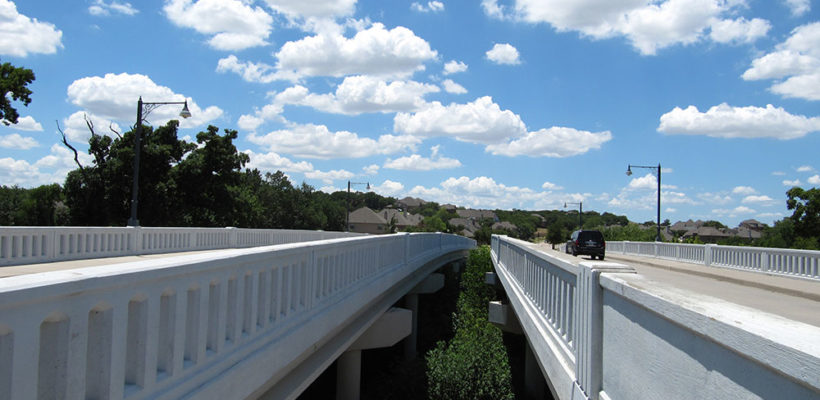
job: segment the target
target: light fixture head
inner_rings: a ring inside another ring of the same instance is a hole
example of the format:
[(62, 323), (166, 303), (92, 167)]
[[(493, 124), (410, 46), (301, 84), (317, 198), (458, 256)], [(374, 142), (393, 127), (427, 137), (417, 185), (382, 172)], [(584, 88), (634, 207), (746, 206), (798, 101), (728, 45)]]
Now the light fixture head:
[(626, 172), (627, 177), (632, 175), (631, 166), (628, 166), (628, 168)]
[(180, 116), (184, 118), (188, 118), (192, 116), (192, 115), (188, 108), (187, 101), (188, 100), (186, 100), (183, 108), (179, 115)]
[(371, 184), (370, 186), (369, 181), (366, 186), (366, 190), (369, 190), (367, 191), (371, 190)]

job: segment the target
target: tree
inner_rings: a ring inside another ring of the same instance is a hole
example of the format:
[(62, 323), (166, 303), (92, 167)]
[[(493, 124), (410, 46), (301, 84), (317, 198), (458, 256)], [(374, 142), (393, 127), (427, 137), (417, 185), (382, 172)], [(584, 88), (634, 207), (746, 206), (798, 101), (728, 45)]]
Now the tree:
[(28, 106), (31, 101), (30, 95), (33, 93), (27, 86), (35, 80), (35, 76), (32, 70), (20, 67), (15, 67), (7, 62), (0, 65), (0, 120), (6, 126), (17, 123), (19, 115), (17, 111), (11, 104), (10, 100), (22, 102), (24, 106)]
[(787, 208), (794, 211), (790, 218), (794, 224), (795, 232), (798, 236), (807, 238), (812, 237), (816, 238), (820, 236), (820, 189), (814, 188), (807, 190), (798, 187), (794, 187), (787, 191), (788, 198), (787, 203)]
[(562, 225), (557, 221), (550, 225), (548, 229), (547, 241), (551, 244), (553, 250), (555, 249), (555, 245), (562, 243), (565, 239), (565, 234)]

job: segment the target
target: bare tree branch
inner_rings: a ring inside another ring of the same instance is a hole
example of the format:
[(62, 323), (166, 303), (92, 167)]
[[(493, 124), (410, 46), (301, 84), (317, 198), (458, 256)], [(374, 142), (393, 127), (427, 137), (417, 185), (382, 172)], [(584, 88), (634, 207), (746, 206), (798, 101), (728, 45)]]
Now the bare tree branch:
[(109, 126), (110, 131), (111, 131), (115, 134), (116, 134), (119, 139), (122, 139), (122, 137), (120, 133), (116, 130), (114, 128), (113, 121)]
[[(58, 130), (62, 136), (62, 141), (64, 145), (74, 152), (74, 161), (78, 166), (82, 175), (83, 175), (84, 179), (86, 178), (86, 173), (84, 168), (79, 161), (78, 154), (77, 150), (68, 142), (65, 134), (61, 128), (60, 129), (59, 121), (55, 120), (56, 125)], [(93, 128), (90, 125), (89, 128)]]

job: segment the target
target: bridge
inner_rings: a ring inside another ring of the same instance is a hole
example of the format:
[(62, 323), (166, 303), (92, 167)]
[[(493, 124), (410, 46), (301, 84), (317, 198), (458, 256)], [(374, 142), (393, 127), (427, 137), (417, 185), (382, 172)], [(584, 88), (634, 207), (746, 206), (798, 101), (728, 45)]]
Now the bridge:
[[(460, 262), (476, 242), (463, 237), (438, 233), (399, 234), (375, 236), (327, 232), (273, 230), (127, 227), (121, 228), (0, 228), (0, 386), (0, 399), (174, 399), (295, 398), (336, 359), (341, 365), (337, 392), (341, 398), (357, 398), (361, 349), (391, 346), (406, 337), (404, 350), (414, 354), (416, 294), (437, 290), (442, 282), (434, 271), (447, 264)], [(410, 310), (391, 308), (402, 296)]]
[(508, 331), (524, 333), (528, 342), (525, 357), (528, 395), (541, 399), (547, 387), (555, 399), (723, 399), (734, 398), (791, 399), (820, 399), (820, 252), (727, 246), (616, 242), (607, 243), (607, 262), (569, 256), (543, 245), (537, 245), (502, 236), (493, 236), (491, 245), (495, 274), (488, 274), (488, 282), (503, 286), (507, 299), (489, 304), (490, 320)]

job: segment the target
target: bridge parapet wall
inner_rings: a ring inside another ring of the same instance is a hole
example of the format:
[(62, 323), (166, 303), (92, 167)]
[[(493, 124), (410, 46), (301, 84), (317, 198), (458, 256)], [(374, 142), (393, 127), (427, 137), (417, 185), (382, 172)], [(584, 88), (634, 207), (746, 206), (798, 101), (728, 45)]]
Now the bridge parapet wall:
[(630, 255), (651, 257), (718, 267), (730, 268), (810, 279), (820, 280), (820, 251), (806, 250), (717, 245), (709, 244), (702, 245), (658, 242), (643, 242), (614, 241), (606, 243), (608, 252)]
[[(141, 399), (146, 398), (245, 398), (278, 374), (283, 374), (313, 347), (322, 342), (387, 289), (433, 259), (474, 247), (474, 240), (443, 234), (400, 234), (317, 241), (208, 253), (6, 278), (0, 280), (0, 399), (73, 398)], [(260, 361), (260, 353), (269, 356)]]
[(296, 230), (225, 228), (176, 228), (154, 227), (0, 227), (0, 267), (4, 266), (96, 258), (232, 248), (242, 248), (340, 238), (362, 236), (357, 233)]
[[(697, 296), (647, 281), (627, 266), (605, 262), (582, 262), (577, 266), (533, 249), (529, 243), (494, 234), (492, 241), (492, 255), (496, 270), (555, 397), (559, 399), (668, 399), (779, 398), (814, 399), (820, 397), (820, 328), (781, 318), (705, 296)], [(565, 337), (555, 322), (562, 320), (552, 307), (543, 308), (541, 299), (559, 299), (558, 309), (570, 310), (566, 317), (574, 328)], [(552, 285), (553, 275), (564, 275), (565, 285)], [(648, 247), (639, 243), (635, 248)]]

